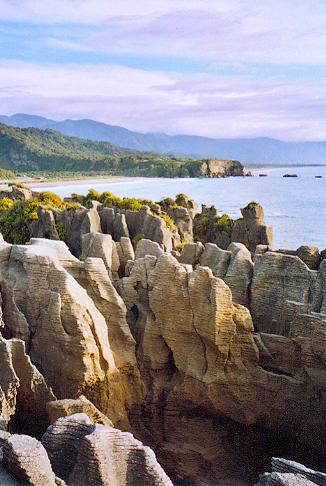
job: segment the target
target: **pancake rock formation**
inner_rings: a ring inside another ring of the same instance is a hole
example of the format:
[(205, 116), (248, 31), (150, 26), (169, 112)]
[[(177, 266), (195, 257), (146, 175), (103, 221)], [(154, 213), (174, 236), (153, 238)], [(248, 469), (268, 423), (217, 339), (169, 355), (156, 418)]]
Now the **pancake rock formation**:
[[(324, 484), (325, 453), (326, 413), (326, 261), (319, 249), (303, 247), (293, 251), (272, 249), (267, 240), (262, 244), (263, 225), (259, 208), (253, 206), (243, 212), (243, 219), (233, 225), (243, 237), (242, 241), (225, 241), (222, 248), (212, 241), (187, 242), (179, 252), (174, 249), (175, 236), (145, 207), (139, 211), (119, 211), (94, 203), (91, 208), (74, 209), (59, 213), (66, 226), (67, 244), (53, 237), (33, 239), (26, 245), (10, 244), (0, 239), (0, 280), (1, 308), (0, 333), (0, 484), (66, 485), (85, 485), (153, 486), (160, 485), (231, 486)], [(44, 216), (49, 228), (56, 229), (58, 214)], [(184, 199), (187, 217), (192, 218), (194, 208)], [(166, 200), (172, 218), (176, 208)], [(145, 232), (140, 240), (134, 237), (140, 229)], [(268, 470), (272, 456), (272, 472), (259, 475)], [(178, 223), (185, 233), (191, 228)]]

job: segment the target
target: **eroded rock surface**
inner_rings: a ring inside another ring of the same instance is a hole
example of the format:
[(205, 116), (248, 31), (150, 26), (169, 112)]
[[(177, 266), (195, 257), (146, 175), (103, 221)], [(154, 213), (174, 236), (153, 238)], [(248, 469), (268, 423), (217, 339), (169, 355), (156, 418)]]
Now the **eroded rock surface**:
[(157, 461), (154, 453), (150, 448), (145, 447), (130, 434), (104, 425), (93, 425), (89, 418), (84, 414), (77, 414), (69, 417), (58, 419), (47, 431), (43, 437), (42, 441), (48, 453), (55, 472), (59, 476), (65, 479), (70, 486), (78, 486), (101, 485), (113, 484), (119, 486), (172, 486), (171, 482)]
[[(47, 408), (54, 422), (42, 440), (49, 453), (54, 473), (69, 484), (106, 484), (110, 476), (120, 485), (171, 484), (154, 460), (152, 452), (131, 436), (109, 426), (131, 431), (146, 444), (154, 449), (161, 464), (174, 481), (186, 479), (200, 484), (250, 486), (255, 482), (250, 471), (250, 451), (264, 447), (264, 436), (253, 439), (253, 430), (268, 431), (297, 441), (324, 453), (326, 360), (326, 261), (322, 260), (317, 270), (312, 270), (298, 256), (269, 251), (269, 246), (257, 252), (253, 263), (250, 252), (243, 244), (232, 243), (225, 251), (211, 243), (186, 245), (177, 260), (156, 242), (139, 240), (135, 256), (129, 237), (115, 243), (109, 234), (85, 233), (81, 239), (82, 261), (73, 256), (63, 242), (34, 238), (29, 245), (9, 245), (0, 240), (0, 283), (3, 316), (0, 341), (0, 426), (19, 427), (18, 415), (33, 414), (43, 427)], [(292, 480), (296, 472), (275, 471), (261, 480)], [(248, 445), (246, 453), (237, 445), (242, 440)], [(137, 484), (139, 467), (143, 471), (142, 482)], [(72, 455), (67, 461), (60, 449)]]

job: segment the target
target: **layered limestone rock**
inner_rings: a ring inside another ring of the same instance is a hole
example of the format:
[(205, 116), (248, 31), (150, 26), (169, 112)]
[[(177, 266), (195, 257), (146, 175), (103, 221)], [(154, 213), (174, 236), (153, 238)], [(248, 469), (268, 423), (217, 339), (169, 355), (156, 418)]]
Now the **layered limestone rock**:
[(86, 397), (82, 395), (76, 399), (68, 399), (58, 400), (52, 401), (47, 403), (47, 410), (49, 417), (49, 419), (52, 424), (60, 418), (82, 413), (87, 415), (93, 423), (97, 423), (109, 426), (113, 426), (113, 425), (109, 418), (97, 409), (92, 402), (89, 401)]
[(204, 246), (200, 243), (186, 244), (178, 260), (181, 263), (189, 264), (193, 266), (206, 266), (210, 268), (215, 276), (223, 279), (232, 291), (233, 302), (250, 307), (250, 289), (253, 271), (253, 264), (250, 253), (244, 245), (240, 243), (231, 243), (227, 250), (222, 250), (214, 244), (208, 243)]
[(242, 243), (251, 251), (255, 251), (256, 246), (260, 244), (267, 245), (272, 245), (273, 237), (272, 228), (265, 225), (263, 206), (257, 203), (250, 203), (249, 205), (241, 209), (242, 218), (235, 221), (232, 231), (231, 240), (234, 242), (238, 242)]
[(280, 458), (272, 458), (272, 473), (266, 473), (260, 477), (260, 481), (255, 486), (311, 486), (315, 485), (326, 486), (326, 474), (312, 470), (298, 463)]
[[(295, 319), (298, 313), (307, 312), (313, 301), (313, 297), (316, 287), (317, 273), (310, 270), (303, 261), (296, 256), (287, 255), (274, 252), (266, 252), (255, 259), (255, 263), (252, 283), (251, 288), (251, 312), (256, 329), (261, 332), (284, 335), (288, 335), (292, 323)], [(316, 308), (316, 312), (321, 312)], [(296, 303), (300, 304), (299, 308)]]
[[(147, 405), (150, 410), (157, 410), (158, 416), (163, 413), (164, 432), (156, 429), (163, 455), (167, 454), (163, 444), (170, 443), (169, 434), (178, 434), (178, 426), (170, 410), (200, 409), (202, 414), (228, 417), (243, 424), (256, 424), (286, 433), (320, 448), (325, 431), (323, 417), (326, 404), (322, 395), (317, 398), (318, 403), (311, 400), (312, 386), (322, 388), (326, 374), (323, 366), (312, 363), (309, 371), (307, 366), (311, 359), (311, 345), (315, 349), (320, 362), (324, 361), (322, 343), (317, 352), (316, 332), (306, 332), (308, 343), (296, 338), (288, 338), (287, 345), (293, 344), (293, 356), (297, 355), (291, 369), (280, 362), (268, 366), (263, 351), (274, 356), (275, 344), (264, 340), (262, 345), (254, 340), (252, 321), (248, 310), (241, 306), (233, 304), (231, 291), (223, 281), (214, 277), (208, 268), (198, 267), (194, 272), (179, 263), (171, 256), (165, 254), (157, 258), (150, 256), (135, 261), (131, 269), (130, 276), (123, 279), (122, 294), (129, 310), (129, 322), (137, 343), (138, 360), (147, 384)], [(209, 481), (216, 477), (217, 471), (210, 471)], [(158, 427), (158, 417), (149, 419)], [(164, 392), (164, 409), (162, 410), (162, 388)], [(290, 351), (284, 355), (292, 359)], [(309, 416), (309, 429), (305, 424)], [(313, 366), (317, 372), (313, 377)], [(290, 422), (284, 417), (291, 417)], [(265, 403), (271, 404), (267, 409)], [(280, 342), (278, 349), (283, 348)]]
[(48, 452), (53, 468), (57, 475), (63, 478), (72, 486), (81, 486), (113, 484), (119, 486), (172, 486), (172, 483), (158, 463), (152, 450), (146, 447), (129, 433), (125, 433), (111, 427), (100, 425), (93, 425), (86, 414), (77, 414), (69, 417), (60, 419), (48, 429), (42, 439), (43, 444)]
[(91, 209), (79, 208), (81, 209), (70, 208), (57, 213), (56, 218), (57, 222), (60, 226), (64, 235), (64, 240), (73, 254), (78, 257), (82, 254), (82, 238), (84, 234), (102, 232), (101, 227), (101, 222), (99, 214), (96, 207), (89, 208)]
[[(136, 239), (140, 237), (149, 239), (161, 245), (165, 251), (171, 251), (178, 242), (178, 235), (174, 235), (167, 227), (163, 219), (158, 216), (153, 215), (149, 207), (145, 206), (137, 212), (129, 210), (126, 211), (126, 220), (131, 238)], [(177, 238), (176, 242), (173, 241)]]
[(163, 254), (163, 250), (158, 243), (152, 241), (147, 239), (141, 239), (137, 244), (135, 255), (136, 259), (145, 257), (146, 255), (150, 255), (158, 257), (159, 256)]
[[(176, 483), (180, 479), (196, 480), (200, 484), (251, 486), (257, 480), (254, 449), (264, 454), (266, 429), (275, 432), (275, 442), (287, 436), (320, 451), (324, 451), (326, 360), (326, 260), (322, 260), (317, 270), (311, 270), (298, 256), (272, 252), (266, 247), (258, 249), (253, 265), (250, 252), (242, 243), (231, 243), (225, 251), (211, 243), (186, 244), (178, 260), (156, 243), (145, 239), (139, 241), (134, 255), (131, 241), (126, 237), (115, 243), (110, 235), (97, 232), (84, 234), (81, 240), (82, 262), (74, 257), (63, 242), (35, 238), (26, 246), (0, 243), (0, 285), (3, 315), (0, 343), (0, 424), (21, 430), (19, 419), (32, 416), (44, 426), (47, 408), (52, 422), (58, 419), (42, 440), (49, 453), (54, 473), (71, 484), (106, 484), (113, 477), (118, 485), (171, 484), (157, 466), (152, 454), (131, 436), (110, 427), (111, 423), (136, 434), (144, 443), (153, 447), (161, 464)], [(116, 282), (117, 292), (110, 277), (119, 273), (126, 276)], [(137, 483), (138, 471), (142, 471), (142, 482)], [(297, 473), (272, 471), (278, 475)]]
[[(126, 319), (126, 309), (124, 303), (115, 290), (102, 260), (95, 258), (87, 258), (83, 263), (72, 256), (63, 242), (43, 240), (32, 240), (30, 245), (23, 246), (3, 244), (0, 248), (0, 283), (3, 300), (4, 328), (4, 335), (8, 337), (17, 337), (25, 342), (27, 351), (34, 365), (41, 370), (46, 381), (58, 398), (76, 398), (82, 393), (91, 399), (100, 410), (111, 417), (115, 424), (128, 424), (126, 409), (141, 399), (142, 387), (135, 357), (134, 344)], [(33, 298), (29, 295), (33, 288)]]
[(44, 378), (35, 366), (31, 362), (30, 357), (26, 354), (24, 342), (18, 339), (12, 339), (6, 340), (0, 335), (0, 360), (1, 364), (0, 381), (0, 424), (6, 425), (16, 414), (21, 421), (27, 420), (31, 421), (30, 427), (36, 422), (42, 420), (46, 422), (45, 414), (47, 401), (56, 399), (52, 391), (45, 382)]
[(3, 464), (6, 470), (10, 473), (23, 484), (27, 484), (31, 486), (56, 486), (57, 482), (46, 451), (40, 442), (33, 438), (25, 435), (18, 435), (14, 434), (6, 439), (3, 449)]

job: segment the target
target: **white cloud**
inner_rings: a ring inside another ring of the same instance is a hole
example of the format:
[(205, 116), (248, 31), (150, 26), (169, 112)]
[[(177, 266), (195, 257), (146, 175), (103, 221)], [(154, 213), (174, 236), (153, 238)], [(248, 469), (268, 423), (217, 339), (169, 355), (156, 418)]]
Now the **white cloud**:
[(326, 139), (324, 116), (326, 108), (326, 81), (309, 80), (304, 86), (298, 81), (282, 81), (276, 78), (256, 80), (243, 76), (223, 76), (203, 74), (191, 75), (134, 69), (118, 66), (59, 66), (17, 62), (0, 61), (0, 63), (0, 104), (2, 114), (12, 114), (16, 112), (39, 114), (57, 119), (87, 117), (141, 131), (163, 131), (169, 133), (187, 133), (214, 137), (269, 136), (284, 139)]
[(140, 16), (166, 13), (175, 10), (205, 8), (209, 10), (220, 11), (228, 10), (238, 2), (234, 0), (216, 2), (213, 0), (166, 0), (162, 1), (152, 0), (67, 0), (0, 0), (0, 19), (12, 21), (25, 21), (38, 23), (42, 22), (51, 24), (56, 23), (79, 23), (83, 24), (96, 23), (96, 24), (105, 22), (108, 18), (130, 16)]
[(237, 63), (256, 63), (324, 65), (326, 56), (326, 2), (322, 0), (250, 0), (168, 0), (161, 1), (145, 0), (118, 0), (55, 0), (0, 0), (0, 19), (54, 25), (70, 23), (80, 25), (93, 24), (87, 35), (84, 29), (80, 29), (80, 35), (75, 35), (73, 40), (56, 34), (50, 27), (47, 43), (67, 50), (129, 54), (136, 56), (159, 56), (205, 60), (212, 62)]

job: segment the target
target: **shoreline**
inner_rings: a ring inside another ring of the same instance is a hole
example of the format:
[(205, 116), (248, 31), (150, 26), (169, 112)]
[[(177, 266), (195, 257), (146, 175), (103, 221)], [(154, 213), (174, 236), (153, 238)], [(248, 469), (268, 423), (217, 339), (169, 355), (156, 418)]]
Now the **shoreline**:
[[(6, 186), (13, 183), (23, 184), (29, 187), (32, 187), (45, 184), (50, 186), (70, 184), (71, 185), (76, 185), (90, 181), (112, 182), (117, 181), (129, 181), (138, 180), (155, 179), (159, 180), (168, 178), (167, 177), (149, 176), (151, 177), (139, 176), (109, 175), (94, 174), (89, 176), (84, 174), (79, 176), (73, 177), (70, 172), (69, 177), (49, 177), (45, 178), (31, 177), (18, 177), (14, 179), (6, 179), (0, 180), (0, 187)], [(245, 170), (256, 170), (254, 171), (273, 169), (306, 168), (322, 168), (326, 167), (326, 164), (298, 164), (294, 165), (288, 164), (281, 165), (269, 164), (260, 165), (256, 164), (248, 164), (243, 166)], [(189, 179), (187, 176), (180, 179)], [(170, 179), (179, 179), (173, 177)]]

